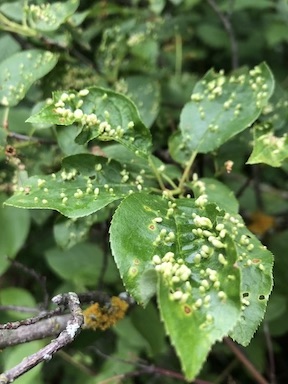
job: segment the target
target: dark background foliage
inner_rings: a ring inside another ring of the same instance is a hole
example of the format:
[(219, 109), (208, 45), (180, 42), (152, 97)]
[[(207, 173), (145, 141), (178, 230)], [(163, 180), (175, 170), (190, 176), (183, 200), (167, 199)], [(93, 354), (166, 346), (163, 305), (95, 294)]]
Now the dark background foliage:
[[(36, 174), (46, 174), (58, 171), (64, 156), (85, 152), (108, 154), (117, 151), (117, 147), (93, 141), (86, 145), (75, 144), (77, 127), (38, 126), (24, 122), (54, 90), (80, 89), (93, 85), (110, 88), (128, 95), (135, 102), (146, 125), (152, 129), (154, 153), (166, 163), (175, 164), (169, 153), (167, 138), (177, 130), (181, 110), (190, 97), (195, 84), (210, 68), (232, 70), (246, 66), (251, 67), (263, 61), (269, 65), (276, 79), (275, 100), (287, 100), (288, 18), (288, 3), (283, 0), (258, 0), (253, 2), (245, 0), (192, 0), (124, 1), (81, 1), (78, 10), (54, 31), (25, 35), (25, 28), (19, 31), (2, 23), (0, 35), (0, 61), (23, 49), (43, 48), (59, 54), (58, 63), (51, 72), (33, 84), (23, 101), (9, 112), (9, 126), (5, 126), (5, 108), (1, 106), (0, 113), (3, 127), (0, 138), (3, 151), (0, 155), (1, 201), (11, 195), (14, 181)], [(112, 214), (116, 206), (114, 202), (99, 213), (76, 220), (70, 220), (53, 211), (39, 210), (24, 211), (9, 207), (0, 208), (0, 304), (39, 307), (50, 297), (60, 292), (100, 289), (115, 295), (124, 289), (108, 245), (108, 230)], [(273, 168), (263, 164), (250, 166), (245, 164), (251, 152), (252, 133), (249, 129), (222, 146), (218, 152), (198, 156), (194, 169), (201, 176), (216, 176), (234, 191), (239, 200), (242, 215), (254, 231), (275, 255), (274, 288), (263, 323), (251, 343), (243, 352), (259, 371), (272, 383), (284, 383), (288, 382), (287, 359), (287, 266), (287, 214), (287, 160), (281, 167)], [(127, 317), (114, 328), (104, 332), (85, 331), (68, 347), (47, 363), (34, 369), (19, 379), (18, 383), (118, 383), (121, 379), (126, 383), (177, 383), (179, 378), (164, 374), (160, 369), (181, 372), (178, 360), (160, 321), (154, 300), (145, 310), (140, 307), (132, 308)], [(255, 381), (225, 343), (216, 343), (200, 375), (201, 379), (216, 383), (254, 383)], [(0, 368), (6, 369), (44, 345), (43, 340), (34, 342), (0, 352)], [(13, 23), (22, 23), (17, 9), (22, 9), (22, 2), (1, 2), (0, 11)], [(287, 131), (287, 106), (279, 109), (277, 131), (280, 136)], [(11, 311), (0, 311), (0, 323), (27, 317), (26, 313)], [(233, 174), (226, 174), (223, 165), (226, 160), (234, 161)], [(22, 265), (6, 260), (7, 255)], [(150, 364), (160, 368), (149, 371)], [(37, 270), (36, 278), (30, 273)], [(182, 161), (180, 153), (176, 160)]]

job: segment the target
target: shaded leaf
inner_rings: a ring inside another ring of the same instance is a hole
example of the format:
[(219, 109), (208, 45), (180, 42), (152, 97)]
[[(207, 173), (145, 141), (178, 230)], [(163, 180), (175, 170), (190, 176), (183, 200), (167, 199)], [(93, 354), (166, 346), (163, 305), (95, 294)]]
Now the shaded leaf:
[(101, 272), (101, 267), (103, 260), (103, 252), (99, 247), (91, 243), (80, 243), (66, 251), (62, 251), (58, 248), (51, 249), (45, 252), (45, 258), (52, 270), (63, 279), (73, 283), (81, 289), (84, 286), (94, 286), (96, 285)]
[(55, 223), (53, 228), (54, 236), (56, 242), (60, 248), (64, 249), (68, 249), (72, 247), (76, 244), (82, 242), (88, 238), (89, 232), (92, 225), (97, 222), (106, 220), (109, 216), (110, 210), (106, 209), (107, 210), (102, 210), (98, 213), (95, 213), (83, 218), (75, 219), (63, 219), (63, 217)]
[(10, 264), (7, 258), (14, 258), (19, 250), (23, 246), (27, 236), (29, 232), (30, 222), (30, 216), (28, 211), (21, 210), (11, 207), (3, 207), (3, 202), (7, 196), (1, 195), (0, 198), (0, 226), (1, 230), (0, 237), (0, 276), (7, 269)]
[(16, 53), (0, 63), (0, 82), (1, 86), (0, 91), (0, 103), (5, 106), (16, 106), (25, 96), (32, 84), (52, 70), (56, 64), (58, 59), (58, 55), (51, 52), (37, 49), (33, 49)]
[(192, 151), (196, 151), (202, 153), (207, 153), (218, 148), (225, 142), (251, 125), (259, 116), (263, 107), (265, 106), (274, 89), (274, 80), (269, 68), (264, 62), (250, 71), (246, 70), (226, 78), (222, 72), (217, 73), (211, 70), (206, 74), (202, 80), (197, 83), (192, 94), (191, 99), (184, 107), (181, 114), (180, 123), (180, 127), (185, 144)]
[(159, 110), (160, 96), (160, 90), (159, 83), (152, 78), (147, 76), (128, 76), (124, 81), (127, 86), (127, 96), (134, 101), (139, 111), (142, 120), (147, 127), (151, 127), (158, 114)]
[[(149, 354), (151, 356), (155, 356), (163, 352), (165, 346), (165, 342), (166, 336), (164, 330), (163, 325), (160, 320), (157, 310), (153, 304), (149, 303), (145, 308), (139, 307), (141, 306), (136, 306), (131, 313), (131, 321), (135, 327), (147, 341), (150, 347)], [(146, 325), (149, 324), (149, 327)]]
[(168, 143), (169, 148), (169, 152), (172, 158), (177, 162), (185, 166), (185, 164), (189, 159), (191, 155), (191, 151), (183, 139), (182, 135), (180, 131), (175, 131), (170, 137)]
[[(16, 307), (21, 307), (25, 306), (31, 308), (31, 313), (24, 313), (20, 311), (19, 312), (14, 310), (9, 311), (5, 311), (5, 315), (7, 315), (7, 321), (14, 321), (18, 320), (25, 319), (29, 316), (35, 315), (35, 310), (36, 302), (34, 298), (31, 293), (26, 290), (22, 288), (14, 287), (9, 287), (7, 288), (1, 288), (0, 295), (0, 301), (2, 306), (8, 305), (12, 305)], [(0, 322), (3, 322), (2, 318)]]

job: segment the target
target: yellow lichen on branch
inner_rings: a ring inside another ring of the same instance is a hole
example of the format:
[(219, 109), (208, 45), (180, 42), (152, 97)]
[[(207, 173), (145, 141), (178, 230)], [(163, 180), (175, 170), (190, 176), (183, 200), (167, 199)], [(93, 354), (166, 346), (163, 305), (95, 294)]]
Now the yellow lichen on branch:
[(115, 324), (124, 317), (127, 310), (129, 306), (127, 302), (123, 300), (118, 297), (113, 296), (110, 301), (106, 304), (102, 306), (98, 303), (93, 304), (83, 311), (84, 319), (84, 324), (83, 328), (87, 329), (96, 330), (96, 329), (105, 330), (109, 328)]

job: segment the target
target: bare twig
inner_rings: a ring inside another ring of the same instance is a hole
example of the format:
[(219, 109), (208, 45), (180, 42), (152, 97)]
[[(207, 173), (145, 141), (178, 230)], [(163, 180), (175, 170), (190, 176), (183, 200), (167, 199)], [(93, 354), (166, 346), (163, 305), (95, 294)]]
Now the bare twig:
[(14, 132), (9, 132), (8, 135), (10, 137), (21, 141), (25, 141), (37, 143), (48, 144), (56, 144), (56, 141), (52, 139), (47, 138), (35, 137), (30, 136)]
[[(127, 360), (107, 355), (98, 349), (94, 347), (91, 348), (100, 356), (106, 359), (112, 359), (127, 364), (131, 365), (135, 365), (141, 369), (136, 371), (130, 372), (120, 375), (114, 376), (101, 382), (101, 384), (106, 384), (111, 383), (115, 381), (115, 379), (122, 379), (126, 378), (130, 376), (137, 376), (145, 374), (151, 374), (158, 375), (175, 378), (182, 381), (187, 382), (184, 376), (180, 373), (163, 368), (152, 365), (150, 365), (137, 361)], [(213, 384), (210, 382), (204, 381), (200, 379), (197, 379), (192, 382), (195, 384)]]
[(273, 347), (270, 333), (269, 328), (267, 321), (264, 321), (263, 326), (266, 343), (267, 347), (269, 363), (269, 370), (270, 384), (276, 384), (275, 365), (275, 363), (273, 351)]
[(224, 338), (224, 341), (229, 348), (235, 355), (237, 358), (245, 367), (250, 373), (258, 384), (270, 384), (266, 380), (255, 367), (247, 358), (242, 352), (231, 339), (227, 338)]
[(29, 326), (37, 323), (42, 320), (50, 318), (63, 312), (65, 310), (64, 309), (60, 307), (54, 310), (42, 312), (38, 315), (34, 317), (17, 321), (12, 322), (8, 322), (4, 324), (0, 324), (0, 330), (14, 330), (19, 328), (20, 327), (25, 326)]
[(221, 21), (228, 35), (230, 41), (231, 53), (231, 63), (232, 69), (234, 69), (238, 68), (239, 64), (238, 44), (237, 43), (233, 28), (229, 18), (227, 14), (227, 17), (220, 9), (215, 1), (216, 0), (206, 0), (217, 15)]
[(0, 384), (7, 384), (13, 382), (17, 378), (25, 373), (43, 361), (49, 361), (55, 353), (62, 348), (74, 340), (77, 335), (80, 331), (83, 323), (83, 315), (80, 306), (80, 302), (78, 296), (73, 292), (69, 292), (68, 294), (58, 295), (51, 300), (58, 306), (67, 306), (71, 314), (71, 316), (67, 323), (66, 327), (55, 340), (52, 340), (48, 345), (26, 358), (21, 363), (0, 375)]
[[(24, 313), (37, 313), (41, 312), (38, 308), (22, 306), (10, 305), (0, 305), (0, 311), (14, 311)], [(1, 328), (1, 323), (0, 325), (0, 330)]]
[(17, 328), (9, 329), (0, 329), (0, 349), (2, 349), (13, 346), (36, 340), (38, 340), (57, 335), (64, 330), (71, 315), (70, 314), (66, 314), (44, 319), (32, 324), (26, 325), (22, 325)]
[(46, 277), (41, 275), (35, 270), (32, 268), (26, 266), (19, 262), (15, 260), (9, 259), (12, 265), (13, 266), (21, 270), (27, 274), (33, 277), (38, 283), (43, 293), (43, 308), (46, 309), (48, 308), (49, 297), (46, 284)]

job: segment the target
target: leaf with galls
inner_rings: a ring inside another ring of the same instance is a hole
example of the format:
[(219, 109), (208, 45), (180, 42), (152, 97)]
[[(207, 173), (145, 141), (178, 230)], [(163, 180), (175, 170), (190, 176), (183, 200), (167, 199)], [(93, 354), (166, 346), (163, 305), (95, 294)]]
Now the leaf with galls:
[(180, 128), (183, 142), (190, 151), (196, 151), (200, 153), (208, 153), (218, 148), (229, 139), (249, 127), (259, 116), (262, 110), (266, 105), (274, 89), (274, 81), (273, 76), (268, 66), (264, 62), (250, 71), (244, 70), (239, 73), (238, 72), (229, 76), (225, 76), (223, 70), (218, 73), (211, 69), (196, 85), (192, 94), (191, 99), (184, 107), (181, 114), (180, 123)]
[[(272, 256), (246, 228), (238, 215), (233, 216), (209, 201), (208, 197), (203, 199), (184, 198), (172, 201), (164, 197), (140, 193), (131, 195), (124, 199), (114, 214), (110, 231), (111, 249), (125, 286), (132, 296), (142, 305), (146, 305), (152, 296), (156, 293), (161, 316), (164, 324), (179, 357), (186, 377), (191, 380), (198, 374), (213, 344), (229, 334), (239, 342), (245, 344), (250, 340), (264, 314), (267, 300), (272, 286), (271, 272), (272, 264)], [(249, 286), (253, 280), (253, 287)], [(248, 324), (244, 321), (249, 318)]]
[(27, 121), (33, 123), (47, 123), (67, 126), (76, 123), (81, 127), (81, 131), (74, 141), (80, 144), (84, 144), (93, 139), (97, 139), (101, 141), (115, 141), (120, 143), (132, 151), (137, 155), (146, 158), (150, 154), (151, 146), (151, 134), (140, 118), (138, 111), (134, 103), (127, 97), (119, 93), (110, 90), (97, 87), (92, 87), (78, 91), (67, 91), (63, 92), (57, 91), (53, 93), (53, 99), (48, 100), (47, 105), (38, 113), (30, 117)]

